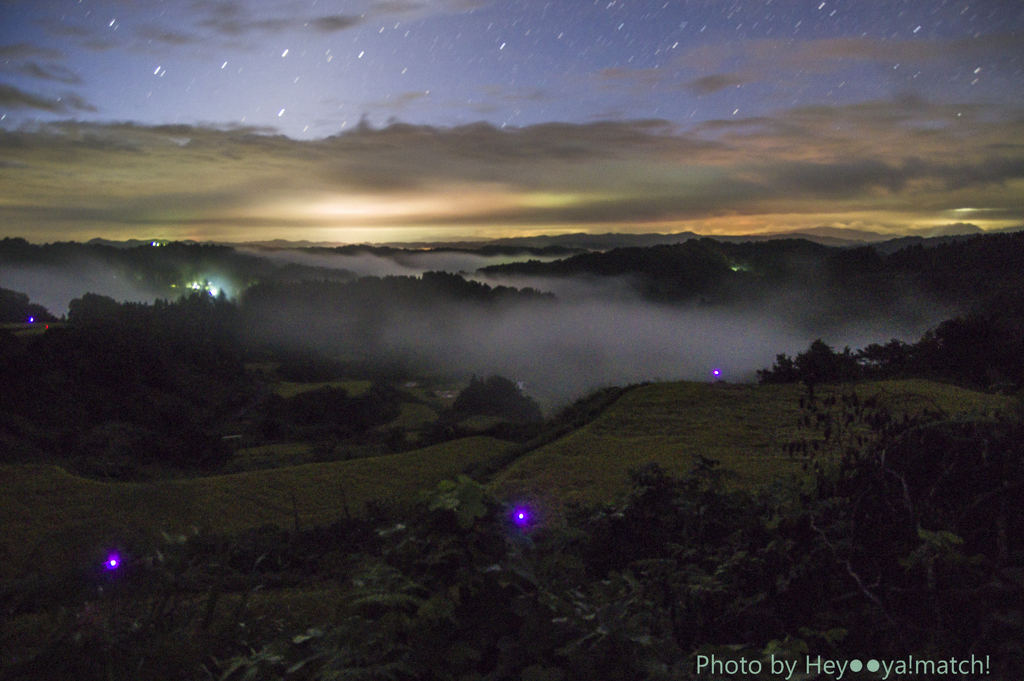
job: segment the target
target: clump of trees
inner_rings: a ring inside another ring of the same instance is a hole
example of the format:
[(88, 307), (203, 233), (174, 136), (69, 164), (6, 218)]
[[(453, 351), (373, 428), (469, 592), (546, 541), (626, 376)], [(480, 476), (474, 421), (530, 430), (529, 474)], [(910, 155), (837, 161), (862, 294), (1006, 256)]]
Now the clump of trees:
[(23, 293), (6, 289), (0, 287), (0, 323), (22, 323), (29, 322), (31, 318), (39, 322), (50, 322), (57, 320), (44, 306), (31, 302), (29, 296)]
[(809, 386), (863, 379), (893, 379), (915, 377), (953, 381), (970, 387), (1015, 390), (1024, 389), (1024, 325), (1004, 316), (976, 314), (947, 320), (928, 332), (916, 343), (908, 343), (894, 339), (885, 344), (872, 344), (853, 353), (848, 347), (839, 353), (818, 338), (807, 349), (792, 358), (783, 353), (778, 355), (772, 367), (757, 372), (760, 384), (802, 382)]
[(543, 417), (539, 406), (534, 399), (524, 394), (516, 383), (502, 376), (493, 375), (485, 379), (479, 379), (474, 375), (471, 379), (470, 384), (458, 394), (452, 406), (454, 412), (462, 414), (495, 416), (518, 422), (540, 421)]
[(344, 388), (327, 386), (303, 392), (288, 399), (273, 394), (259, 407), (262, 414), (255, 431), (261, 438), (268, 439), (302, 440), (332, 438), (348, 438), (363, 434), (376, 426), (386, 423), (399, 415), (401, 397), (395, 389), (385, 384), (376, 383), (360, 396), (350, 396)]
[(231, 455), (217, 431), (217, 423), (252, 397), (255, 387), (245, 371), (235, 332), (234, 305), (201, 293), (174, 302), (158, 301), (152, 305), (117, 302), (107, 297), (87, 294), (69, 305), (68, 324), (20, 339), (7, 334), (0, 341), (0, 440), (12, 445), (1, 449), (6, 459), (69, 459), (83, 472), (105, 477), (128, 478), (143, 475), (139, 467), (151, 464), (189, 469), (217, 467)]

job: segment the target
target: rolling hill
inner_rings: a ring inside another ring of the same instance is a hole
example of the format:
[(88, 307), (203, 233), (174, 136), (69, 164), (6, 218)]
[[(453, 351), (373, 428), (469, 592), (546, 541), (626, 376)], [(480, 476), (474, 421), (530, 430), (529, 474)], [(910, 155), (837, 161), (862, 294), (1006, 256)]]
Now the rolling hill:
[[(187, 533), (196, 528), (230, 533), (271, 523), (283, 527), (326, 525), (346, 513), (359, 514), (369, 500), (409, 503), (421, 489), (432, 488), (475, 463), (486, 462), (509, 451), (511, 444), (491, 437), (471, 437), (400, 454), (214, 476), (143, 483), (107, 483), (78, 477), (56, 466), (26, 464), (1, 466), (0, 513), (6, 525), (0, 548), (4, 577), (35, 571), (45, 572), (59, 563), (83, 560), (112, 542), (146, 544), (161, 532)], [(587, 425), (518, 458), (491, 478), (489, 487), (501, 501), (532, 501), (541, 517), (556, 518), (567, 504), (610, 502), (628, 489), (628, 470), (656, 461), (668, 472), (679, 476), (692, 468), (698, 456), (714, 459), (738, 474), (733, 484), (755, 487), (799, 471), (808, 457), (785, 452), (787, 443), (799, 441), (819, 442), (829, 452), (819, 423), (803, 424), (809, 411), (801, 406), (802, 386), (680, 382), (648, 384), (633, 388)], [(1014, 399), (921, 380), (868, 383), (819, 389), (819, 400), (854, 391), (862, 401), (871, 398), (897, 415), (938, 409), (952, 416), (985, 416), (1014, 409)], [(840, 406), (821, 409), (837, 414)], [(860, 432), (851, 427), (848, 438)]]

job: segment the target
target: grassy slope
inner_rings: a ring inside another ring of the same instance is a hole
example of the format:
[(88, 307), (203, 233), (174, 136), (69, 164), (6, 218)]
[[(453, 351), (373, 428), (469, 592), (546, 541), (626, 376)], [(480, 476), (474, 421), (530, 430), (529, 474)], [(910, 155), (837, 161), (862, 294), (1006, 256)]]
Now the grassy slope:
[[(0, 465), (0, 519), (0, 577), (22, 573), (27, 569), (46, 569), (56, 561), (78, 560), (110, 542), (143, 542), (163, 530), (180, 534), (194, 527), (223, 531), (239, 530), (269, 523), (291, 528), (297, 514), (300, 525), (328, 524), (343, 513), (342, 491), (351, 512), (359, 513), (369, 499), (408, 501), (420, 490), (455, 475), (469, 463), (487, 460), (511, 445), (493, 438), (476, 437), (394, 455), (158, 483), (105, 483), (79, 478), (51, 465)], [(800, 461), (782, 453), (783, 444), (794, 439), (820, 439), (820, 431), (799, 426), (801, 386), (760, 386), (682, 382), (654, 384), (630, 390), (592, 423), (519, 459), (495, 477), (490, 487), (501, 500), (532, 500), (541, 516), (555, 514), (565, 501), (589, 503), (611, 500), (628, 489), (628, 470), (654, 460), (673, 474), (682, 474), (691, 468), (696, 454), (716, 459), (740, 474), (739, 484), (757, 485), (799, 469)], [(895, 412), (940, 408), (950, 414), (979, 415), (1013, 408), (1013, 400), (923, 381), (867, 383), (856, 388), (862, 398), (876, 393)]]
[[(784, 454), (782, 447), (791, 440), (822, 438), (819, 430), (799, 426), (798, 419), (806, 413), (798, 403), (805, 390), (801, 385), (755, 385), (678, 382), (647, 385), (628, 392), (592, 423), (514, 462), (494, 479), (490, 487), (500, 499), (531, 501), (542, 515), (554, 516), (565, 502), (593, 503), (612, 500), (629, 489), (628, 470), (655, 461), (672, 474), (681, 475), (692, 468), (699, 454), (716, 460), (739, 474), (738, 484), (759, 485), (798, 470), (802, 461)], [(895, 413), (941, 409), (949, 414), (977, 415), (1012, 409), (1013, 400), (921, 380), (864, 383), (856, 387), (859, 398), (875, 395)], [(839, 388), (818, 388), (817, 395), (822, 399)]]
[(274, 388), (274, 392), (285, 399), (290, 398), (301, 393), (325, 387), (342, 388), (346, 390), (349, 396), (354, 397), (364, 394), (372, 385), (372, 381), (364, 380), (353, 380), (347, 381), (305, 382), (299, 382), (279, 381)]
[(454, 477), (469, 463), (487, 459), (509, 447), (507, 443), (487, 437), (475, 437), (395, 455), (201, 478), (144, 483), (106, 483), (80, 478), (52, 465), (0, 465), (0, 516), (3, 520), (3, 533), (0, 537), (0, 578), (36, 569), (46, 571), (58, 561), (76, 561), (88, 558), (90, 552), (112, 543), (145, 543), (160, 532), (183, 533), (194, 527), (229, 532), (271, 523), (284, 527), (294, 526), (296, 512), (300, 525), (328, 524), (343, 514), (342, 492), (352, 514), (361, 512), (369, 499), (409, 501), (423, 488), (432, 488), (442, 479)]

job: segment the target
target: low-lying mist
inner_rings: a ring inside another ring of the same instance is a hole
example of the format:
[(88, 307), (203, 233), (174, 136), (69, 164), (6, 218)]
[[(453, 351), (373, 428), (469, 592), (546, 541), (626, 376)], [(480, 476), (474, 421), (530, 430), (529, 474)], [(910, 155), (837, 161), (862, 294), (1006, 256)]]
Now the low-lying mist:
[(365, 251), (350, 254), (334, 252), (327, 252), (323, 249), (294, 249), (268, 250), (247, 250), (251, 254), (266, 258), (277, 264), (286, 263), (345, 271), (355, 276), (417, 276), (428, 271), (440, 271), (456, 273), (468, 273), (487, 266), (532, 260), (552, 261), (566, 256), (562, 255), (536, 255), (527, 253), (515, 254), (487, 255), (465, 251), (377, 249), (378, 252)]
[[(409, 251), (382, 249), (347, 254), (297, 249), (249, 252), (252, 280), (274, 281), (275, 272), (288, 265), (298, 278), (284, 279), (261, 300), (240, 295), (244, 339), (335, 358), (388, 362), (397, 358), (417, 372), (463, 376), (499, 374), (518, 381), (547, 408), (554, 408), (599, 387), (657, 380), (755, 381), (757, 370), (771, 366), (778, 353), (797, 354), (818, 337), (839, 350), (897, 339), (911, 341), (958, 310), (932, 303), (906, 286), (879, 307), (877, 297), (861, 302), (847, 291), (776, 283), (741, 299), (657, 303), (643, 297), (638, 281), (627, 276), (488, 276), (476, 271), (482, 266), (538, 258), (529, 254), (479, 254), (460, 251)], [(67, 312), (69, 301), (90, 291), (122, 301), (151, 302), (181, 288), (163, 288), (126, 268), (113, 268), (80, 260), (75, 266), (5, 265), (0, 272), (0, 287), (23, 292), (58, 316)], [(456, 277), (438, 279), (436, 290), (422, 281), (408, 281), (428, 271), (462, 272), (465, 279), (492, 287), (483, 295)], [(348, 277), (401, 277), (341, 293), (332, 288)], [(246, 288), (238, 275), (209, 279), (228, 294)], [(498, 287), (534, 290), (496, 297)], [(339, 272), (335, 285), (322, 275)], [(212, 263), (194, 271), (213, 272)]]
[[(263, 340), (329, 356), (398, 357), (427, 372), (480, 376), (499, 374), (522, 383), (525, 390), (548, 408), (556, 407), (599, 387), (657, 380), (683, 380), (748, 382), (756, 380), (756, 371), (770, 366), (778, 353), (797, 354), (819, 337), (840, 350), (847, 345), (854, 349), (896, 338), (910, 342), (941, 317), (916, 314), (888, 319), (874, 318), (810, 329), (796, 293), (760, 306), (664, 305), (641, 300), (626, 279), (569, 279), (511, 278), (484, 282), (554, 292), (558, 298), (506, 302), (490, 305), (453, 300), (416, 306), (380, 299), (372, 310), (356, 313), (323, 306), (312, 300), (276, 306), (274, 313), (260, 312), (265, 321), (257, 335)], [(806, 309), (810, 304), (805, 294), (802, 303)]]
[(749, 381), (781, 351), (806, 346), (805, 340), (778, 323), (721, 310), (661, 308), (647, 303), (590, 299), (549, 305), (511, 308), (492, 315), (461, 314), (449, 317), (442, 326), (417, 316), (387, 326), (386, 343), (394, 348), (414, 352), (446, 370), (479, 375), (497, 373), (522, 382), (526, 391), (548, 405), (564, 402), (599, 387), (653, 380), (713, 380), (712, 370), (719, 369), (724, 380)]
[(59, 317), (68, 313), (68, 302), (89, 292), (110, 297), (120, 302), (141, 302), (150, 303), (159, 298), (168, 297), (158, 287), (148, 286), (98, 264), (80, 263), (73, 267), (50, 265), (18, 266), (4, 265), (0, 270), (0, 287), (28, 294), (33, 302), (42, 305), (53, 314)]

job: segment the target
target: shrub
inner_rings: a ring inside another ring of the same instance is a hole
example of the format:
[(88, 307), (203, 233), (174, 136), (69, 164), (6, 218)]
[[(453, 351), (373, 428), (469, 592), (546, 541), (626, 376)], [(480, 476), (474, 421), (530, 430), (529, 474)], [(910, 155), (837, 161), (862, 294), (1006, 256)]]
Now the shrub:
[(452, 406), (453, 411), (473, 415), (486, 415), (502, 417), (514, 421), (538, 421), (542, 419), (542, 413), (536, 401), (524, 394), (517, 384), (506, 378), (496, 375), (485, 379), (472, 378), (469, 386), (460, 392)]

